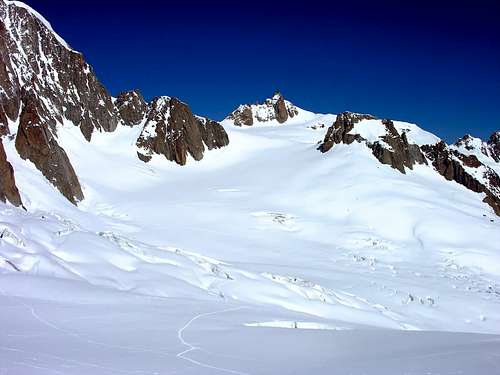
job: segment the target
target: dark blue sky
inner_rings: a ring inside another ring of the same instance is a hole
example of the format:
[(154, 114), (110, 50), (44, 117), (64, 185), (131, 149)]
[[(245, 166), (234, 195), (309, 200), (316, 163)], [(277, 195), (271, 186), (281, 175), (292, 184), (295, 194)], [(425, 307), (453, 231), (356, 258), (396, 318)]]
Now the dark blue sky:
[(220, 120), (238, 104), (265, 99), (278, 87), (287, 98), (302, 108), (314, 111), (335, 113), (346, 110), (371, 113), (375, 115), (414, 122), (450, 141), (466, 133), (485, 138), (500, 127), (500, 6), (497, 1), (470, 1), (467, 6), (459, 2), (403, 1), (283, 2), (275, 1), (155, 1), (151, 0), (121, 1), (107, 0), (67, 1), (25, 0), (49, 20), (57, 32), (74, 48), (83, 52), (101, 80), (113, 95), (123, 90), (139, 88), (147, 99), (157, 95), (176, 96), (189, 103), (194, 112)]

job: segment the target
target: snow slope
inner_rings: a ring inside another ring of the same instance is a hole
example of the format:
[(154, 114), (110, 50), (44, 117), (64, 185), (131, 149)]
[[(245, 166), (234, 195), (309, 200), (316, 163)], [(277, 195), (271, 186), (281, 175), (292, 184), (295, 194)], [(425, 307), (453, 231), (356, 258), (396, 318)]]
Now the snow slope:
[[(224, 123), (231, 141), (228, 147), (208, 153), (200, 163), (190, 159), (186, 166), (178, 166), (157, 155), (147, 164), (137, 159), (134, 146), (141, 127), (119, 126), (114, 133), (95, 133), (89, 144), (69, 122), (58, 129), (58, 141), (64, 145), (82, 184), (86, 199), (75, 208), (31, 164), (15, 155), (13, 141), (3, 140), (10, 160), (16, 172), (16, 180), (28, 212), (0, 203), (0, 296), (2, 321), (9, 322), (0, 333), (0, 368), (4, 374), (102, 374), (127, 373), (146, 374), (182, 372), (195, 374), (244, 373), (331, 373), (333, 367), (344, 373), (372, 373), (389, 374), (435, 372), (498, 373), (500, 322), (500, 222), (477, 194), (446, 180), (428, 166), (417, 166), (405, 175), (377, 161), (364, 144), (337, 145), (326, 155), (315, 150), (335, 115), (296, 115), (282, 126), (235, 127)], [(396, 127), (409, 127), (408, 138), (417, 143), (439, 140), (414, 125), (395, 122)]]

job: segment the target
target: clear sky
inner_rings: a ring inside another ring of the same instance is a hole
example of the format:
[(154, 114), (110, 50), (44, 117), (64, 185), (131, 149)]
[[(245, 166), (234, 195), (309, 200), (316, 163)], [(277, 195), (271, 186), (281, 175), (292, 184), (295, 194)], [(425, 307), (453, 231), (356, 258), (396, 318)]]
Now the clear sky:
[(485, 138), (500, 128), (500, 1), (441, 2), (437, 1), (301, 1), (216, 1), (90, 0), (84, 1), (24, 0), (48, 19), (59, 34), (74, 48), (83, 53), (111, 94), (116, 95), (121, 91), (138, 88), (147, 99), (160, 95), (176, 96), (190, 104), (193, 112), (219, 120), (241, 103), (254, 102), (270, 96), (277, 88), (297, 106), (316, 112), (336, 113), (347, 110), (414, 122), (437, 134), (449, 142), (466, 133)]

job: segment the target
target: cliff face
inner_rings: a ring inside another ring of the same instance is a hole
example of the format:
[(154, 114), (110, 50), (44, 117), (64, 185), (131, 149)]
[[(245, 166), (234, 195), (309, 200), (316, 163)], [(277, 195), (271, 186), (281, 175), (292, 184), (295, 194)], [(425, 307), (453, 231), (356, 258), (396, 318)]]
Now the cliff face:
[(16, 121), (19, 115), (22, 103), (27, 93), (36, 99), (35, 104), (40, 117), (52, 127), (65, 118), (80, 128), (83, 135), (89, 140), (95, 130), (112, 131), (116, 128), (119, 118), (110, 96), (104, 87), (97, 79), (92, 69), (85, 61), (82, 54), (73, 50), (51, 29), (49, 24), (37, 13), (21, 3), (12, 3), (0, 0), (0, 83), (3, 93), (0, 97), (1, 112), (0, 119), (5, 126), (5, 118)]
[(139, 125), (143, 120), (147, 112), (148, 106), (143, 97), (139, 91), (135, 90), (136, 91), (129, 91), (120, 93), (115, 102), (115, 105), (120, 115), (120, 117), (124, 125), (131, 126)]
[(364, 120), (376, 120), (374, 116), (366, 114), (359, 114), (348, 112), (343, 112), (337, 116), (336, 120), (333, 125), (329, 127), (324, 139), (320, 144), (318, 148), (323, 153), (328, 151), (336, 144), (350, 144), (355, 141), (359, 142), (363, 142), (372, 150), (372, 154), (383, 164), (387, 164), (405, 174), (405, 168), (412, 169), (415, 164), (426, 164), (427, 162), (418, 145), (409, 142), (405, 132), (398, 132), (394, 125), (393, 121), (387, 119), (379, 121), (373, 126), (380, 127), (380, 136), (374, 140), (365, 139), (362, 134), (355, 131), (355, 124), (359, 123)]
[(149, 107), (146, 122), (136, 144), (139, 158), (144, 161), (149, 161), (153, 154), (158, 154), (181, 165), (186, 164), (188, 154), (195, 160), (202, 160), (205, 149), (205, 145), (209, 149), (224, 147), (230, 142), (222, 126), (214, 121), (193, 115), (188, 105), (175, 98), (165, 97), (158, 97), (153, 100)]
[(16, 206), (21, 206), (22, 204), (21, 198), (15, 182), (14, 173), (12, 166), (8, 161), (1, 138), (0, 139), (0, 200), (5, 203), (7, 201)]
[[(15, 135), (16, 149), (21, 157), (31, 161), (54, 186), (69, 200), (75, 204), (84, 198), (78, 177), (66, 152), (58, 137), (58, 128), (67, 124), (77, 126), (86, 140), (90, 142), (95, 132), (114, 132), (119, 125), (134, 126), (147, 123), (137, 143), (145, 152), (139, 154), (142, 160), (147, 160), (150, 153), (164, 154), (167, 159), (184, 165), (188, 153), (196, 160), (203, 158), (204, 144), (209, 149), (222, 147), (228, 144), (227, 135), (221, 125), (211, 120), (194, 117), (188, 106), (174, 99), (169, 100), (167, 117), (157, 99), (148, 105), (138, 91), (124, 92), (114, 100), (99, 81), (82, 54), (73, 50), (52, 29), (49, 23), (38, 13), (23, 3), (0, 0), (0, 136)], [(153, 138), (146, 136), (153, 122), (158, 122), (158, 135)]]
[(45, 19), (30, 8), (21, 3), (13, 3), (0, 0), (0, 130), (1, 134), (16, 133), (16, 148), (22, 158), (32, 161), (45, 177), (50, 181), (74, 204), (84, 198), (78, 179), (65, 151), (57, 139), (57, 125), (68, 121), (79, 127), (84, 137), (89, 141), (94, 130), (112, 131), (116, 128), (119, 118), (110, 97), (80, 53), (73, 51), (51, 28)]
[(36, 99), (32, 97), (28, 97), (24, 100), (19, 122), (19, 127), (17, 133), (15, 145), (18, 152), (21, 158), (30, 160), (55, 187), (70, 201), (75, 204), (84, 198), (82, 190), (79, 181), (66, 153), (62, 147), (60, 147), (48, 125), (39, 114)]

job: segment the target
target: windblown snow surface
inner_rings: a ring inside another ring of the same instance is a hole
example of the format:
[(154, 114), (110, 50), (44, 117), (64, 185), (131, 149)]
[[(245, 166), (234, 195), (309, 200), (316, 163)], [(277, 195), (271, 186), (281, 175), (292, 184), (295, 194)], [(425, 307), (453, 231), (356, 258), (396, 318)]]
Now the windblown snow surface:
[[(500, 222), (478, 195), (453, 182), (446, 181), (428, 166), (417, 166), (405, 175), (378, 162), (363, 144), (337, 145), (325, 155), (315, 149), (336, 116), (303, 113), (283, 124), (240, 128), (224, 123), (230, 138), (230, 146), (207, 153), (201, 162), (190, 161), (183, 168), (156, 155), (147, 165), (136, 158), (134, 145), (141, 128), (120, 126), (114, 133), (96, 133), (88, 144), (72, 124), (61, 125), (58, 133), (82, 183), (86, 199), (74, 208), (32, 165), (16, 156), (13, 141), (4, 140), (28, 212), (0, 203), (0, 375), (10, 374), (349, 374), (500, 374)], [(411, 129), (418, 140), (435, 139), (412, 125)]]

